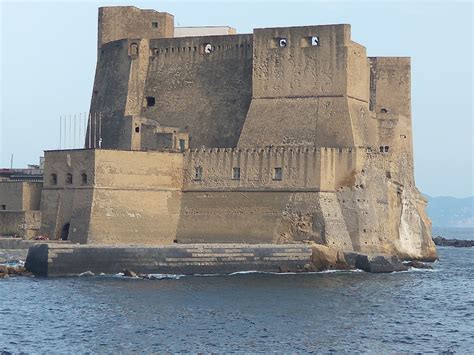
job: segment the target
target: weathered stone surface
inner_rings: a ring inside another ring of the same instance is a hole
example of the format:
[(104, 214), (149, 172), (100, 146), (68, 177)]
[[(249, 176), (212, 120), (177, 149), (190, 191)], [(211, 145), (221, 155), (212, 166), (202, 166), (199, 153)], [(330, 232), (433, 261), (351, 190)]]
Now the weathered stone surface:
[(358, 254), (356, 258), (356, 267), (364, 271), (374, 273), (388, 273), (396, 271), (405, 271), (409, 268), (403, 264), (397, 256), (391, 255), (384, 255), (380, 254), (376, 255), (370, 255)]
[(343, 252), (339, 250), (332, 249), (323, 245), (311, 244), (312, 253), (311, 260), (312, 269), (316, 271), (320, 271), (332, 269), (340, 270), (345, 269), (350, 269), (350, 267), (347, 263), (344, 256)]

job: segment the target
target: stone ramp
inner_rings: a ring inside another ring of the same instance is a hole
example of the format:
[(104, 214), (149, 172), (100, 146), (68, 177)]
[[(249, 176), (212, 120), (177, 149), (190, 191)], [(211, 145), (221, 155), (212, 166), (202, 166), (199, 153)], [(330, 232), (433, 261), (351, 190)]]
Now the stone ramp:
[(283, 245), (265, 244), (192, 244), (157, 246), (121, 246), (99, 245), (52, 245), (44, 243), (31, 246), (29, 250), (25, 267), (37, 276), (57, 277), (75, 275), (88, 271), (95, 273), (115, 274), (125, 269), (132, 270), (137, 273), (150, 274), (156, 273), (165, 274), (197, 274), (228, 273), (240, 271), (258, 271), (277, 272), (281, 270), (302, 270), (306, 264), (310, 264), (312, 251), (310, 246), (303, 244), (287, 244)]

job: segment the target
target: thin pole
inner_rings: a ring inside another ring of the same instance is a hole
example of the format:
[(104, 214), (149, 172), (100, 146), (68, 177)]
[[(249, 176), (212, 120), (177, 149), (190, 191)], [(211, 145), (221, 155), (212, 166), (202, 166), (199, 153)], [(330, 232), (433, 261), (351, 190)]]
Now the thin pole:
[(59, 132), (59, 148), (57, 149), (61, 150), (61, 146), (62, 134), (62, 116), (60, 116)]
[(87, 130), (87, 114), (88, 113), (84, 112), (84, 121), (83, 134), (83, 138), (84, 146), (82, 147), (86, 148), (86, 144)]
[(74, 114), (74, 118), (73, 125), (74, 123), (73, 132), (73, 148), (76, 148), (76, 114)]
[(92, 121), (91, 116), (92, 118), (91, 113), (89, 113), (88, 122), (89, 120), (88, 125), (89, 130), (88, 139), (88, 147), (90, 150), (91, 146), (91, 129), (92, 129), (91, 125)]
[(69, 118), (69, 123), (68, 140), (68, 148), (67, 146), (68, 150), (71, 146), (71, 128), (72, 118), (70, 113)]

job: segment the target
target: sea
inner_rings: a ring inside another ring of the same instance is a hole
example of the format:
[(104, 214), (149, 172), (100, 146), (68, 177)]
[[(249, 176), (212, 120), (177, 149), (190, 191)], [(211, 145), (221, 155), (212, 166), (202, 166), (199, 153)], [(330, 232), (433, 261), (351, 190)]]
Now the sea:
[[(0, 354), (101, 353), (251, 353), (364, 353), (375, 354), (398, 353), (453, 353), (466, 354), (474, 352), (474, 248), (438, 247), (439, 261), (432, 264), (433, 270), (414, 269), (387, 274), (371, 274), (359, 271), (339, 271), (305, 274), (278, 274), (247, 272), (224, 275), (154, 275), (153, 279), (130, 278), (119, 275), (106, 275), (87, 277), (48, 278), (16, 277), (0, 280)], [(454, 229), (439, 235), (435, 229), (433, 234), (453, 238), (460, 237)], [(474, 230), (462, 232), (466, 239), (474, 239)]]

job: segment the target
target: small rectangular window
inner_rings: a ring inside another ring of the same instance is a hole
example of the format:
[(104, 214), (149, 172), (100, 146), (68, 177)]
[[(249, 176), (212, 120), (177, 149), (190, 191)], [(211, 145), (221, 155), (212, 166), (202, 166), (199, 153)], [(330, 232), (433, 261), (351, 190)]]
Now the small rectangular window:
[(280, 167), (276, 167), (275, 169), (274, 167), (273, 180), (277, 181), (281, 181), (282, 179), (282, 168)]
[(232, 179), (235, 180), (240, 180), (240, 168), (238, 167), (234, 167), (233, 170), (232, 175)]
[(155, 106), (155, 97), (146, 97), (147, 105), (147, 107), (150, 107)]
[(138, 126), (135, 127), (135, 132), (138, 133), (140, 132), (140, 127)]
[(185, 149), (185, 147), (186, 143), (184, 139), (179, 139), (179, 149), (180, 151), (184, 151)]
[(154, 28), (158, 28), (158, 21), (155, 21), (151, 22), (151, 27)]
[(194, 180), (198, 180), (198, 181), (202, 180), (202, 174), (203, 170), (201, 166), (197, 166), (199, 167), (195, 167), (194, 178)]
[(7, 205), (3, 204), (0, 206), (0, 210), (6, 210), (6, 206)]

